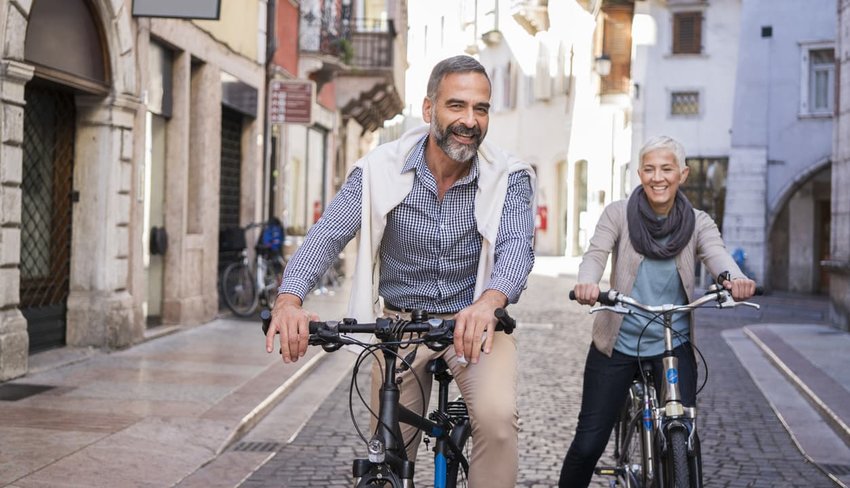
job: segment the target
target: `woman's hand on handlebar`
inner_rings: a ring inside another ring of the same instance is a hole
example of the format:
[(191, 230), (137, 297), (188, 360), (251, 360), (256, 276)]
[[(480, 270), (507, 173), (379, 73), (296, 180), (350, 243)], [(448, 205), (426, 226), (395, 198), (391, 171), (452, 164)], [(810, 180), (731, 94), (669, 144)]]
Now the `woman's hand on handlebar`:
[(750, 298), (756, 294), (756, 282), (747, 278), (737, 278), (732, 280), (727, 280), (723, 282), (723, 287), (731, 292), (732, 298), (736, 301), (743, 301)]
[(266, 349), (269, 354), (273, 351), (275, 334), (280, 333), (280, 350), (284, 363), (295, 362), (306, 354), (309, 336), (309, 321), (318, 320), (318, 316), (302, 308), (300, 298), (290, 294), (281, 294), (277, 296), (272, 314), (271, 324), (266, 335)]
[(598, 284), (592, 283), (577, 283), (573, 289), (574, 299), (584, 305), (593, 305), (597, 303), (600, 292)]

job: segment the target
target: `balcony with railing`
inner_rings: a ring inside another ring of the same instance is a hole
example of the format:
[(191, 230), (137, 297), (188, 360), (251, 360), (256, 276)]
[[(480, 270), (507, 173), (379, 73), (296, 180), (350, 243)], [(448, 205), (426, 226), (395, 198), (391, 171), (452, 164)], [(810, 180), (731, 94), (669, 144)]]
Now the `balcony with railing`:
[(308, 10), (301, 18), (300, 26), (299, 47), (301, 61), (304, 71), (311, 73), (313, 78), (320, 86), (334, 78), (336, 73), (346, 68), (351, 59), (351, 45), (350, 40), (346, 38), (342, 16), (333, 17), (329, 16), (318, 17)]
[(382, 126), (383, 122), (390, 119), (401, 112), (404, 106), (400, 92), (403, 87), (403, 69), (404, 59), (398, 60), (399, 40), (393, 20), (353, 18), (343, 22), (342, 31), (343, 37), (349, 41), (350, 53), (348, 68), (337, 75), (337, 101), (342, 110), (343, 117), (353, 118), (367, 130), (372, 131)]

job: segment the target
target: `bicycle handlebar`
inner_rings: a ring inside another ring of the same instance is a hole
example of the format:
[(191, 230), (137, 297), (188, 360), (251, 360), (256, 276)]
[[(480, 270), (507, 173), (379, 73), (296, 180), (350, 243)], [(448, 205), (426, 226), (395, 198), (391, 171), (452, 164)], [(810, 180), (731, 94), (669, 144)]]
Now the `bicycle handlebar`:
[[(738, 303), (733, 299), (729, 291), (718, 285), (712, 285), (705, 295), (688, 304), (681, 305), (667, 304), (655, 306), (645, 305), (618, 291), (613, 289), (605, 291), (600, 291), (597, 302), (604, 306), (593, 308), (591, 313), (601, 310), (607, 310), (617, 313), (625, 314), (629, 313), (629, 309), (617, 306), (620, 304), (632, 306), (650, 313), (680, 312), (691, 311), (713, 301), (717, 302), (716, 308), (733, 308), (739, 306), (747, 306), (757, 309), (761, 307), (757, 304), (743, 301)], [(763, 295), (763, 287), (756, 287), (755, 295)], [(569, 296), (571, 300), (576, 300), (575, 293), (571, 289)]]
[[(455, 321), (451, 319), (442, 319), (434, 318), (417, 321), (389, 318), (379, 318), (373, 323), (357, 323), (355, 319), (347, 318), (340, 321), (313, 321), (309, 323), (309, 345), (317, 345), (328, 346), (348, 344), (352, 342), (339, 334), (360, 333), (373, 334), (382, 339), (390, 339), (399, 337), (406, 333), (424, 334), (423, 339), (427, 346), (433, 349), (452, 344)], [(516, 326), (516, 322), (504, 308), (497, 308), (494, 313), (497, 319), (496, 331), (502, 331), (510, 335)], [(269, 310), (263, 310), (261, 314), (263, 335), (267, 335), (271, 320), (271, 314)]]

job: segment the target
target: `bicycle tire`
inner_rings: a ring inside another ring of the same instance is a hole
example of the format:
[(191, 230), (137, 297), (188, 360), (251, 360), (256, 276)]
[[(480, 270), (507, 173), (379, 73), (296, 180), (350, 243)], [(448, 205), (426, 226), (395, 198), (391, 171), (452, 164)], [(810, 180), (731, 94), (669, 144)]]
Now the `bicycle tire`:
[(694, 452), (688, 457), (688, 461), (690, 473), (691, 488), (703, 488), (703, 480), (700, 443), (699, 439), (698, 432), (694, 432)]
[(227, 266), (222, 274), (221, 283), (221, 287), (222, 297), (225, 304), (235, 315), (242, 317), (250, 317), (256, 310), (258, 304), (259, 298), (254, 281), (253, 274), (247, 265), (241, 262), (236, 262)]
[(688, 434), (686, 429), (682, 427), (674, 427), (669, 430), (668, 435), (667, 466), (668, 484), (669, 488), (690, 488), (690, 479), (687, 446), (687, 440)]

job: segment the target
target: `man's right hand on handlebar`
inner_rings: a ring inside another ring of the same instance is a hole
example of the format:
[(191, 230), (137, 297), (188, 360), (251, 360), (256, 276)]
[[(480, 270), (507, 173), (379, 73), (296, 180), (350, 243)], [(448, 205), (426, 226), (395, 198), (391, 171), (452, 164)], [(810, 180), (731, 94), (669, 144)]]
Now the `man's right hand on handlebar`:
[(284, 363), (295, 362), (306, 354), (309, 336), (309, 322), (318, 320), (318, 316), (302, 308), (300, 298), (291, 294), (283, 293), (277, 296), (272, 313), (271, 324), (266, 335), (266, 349), (269, 354), (273, 351), (275, 334), (280, 332), (280, 350)]
[(600, 292), (599, 284), (589, 283), (580, 283), (575, 285), (574, 289), (575, 299), (578, 302), (583, 305), (596, 305)]

